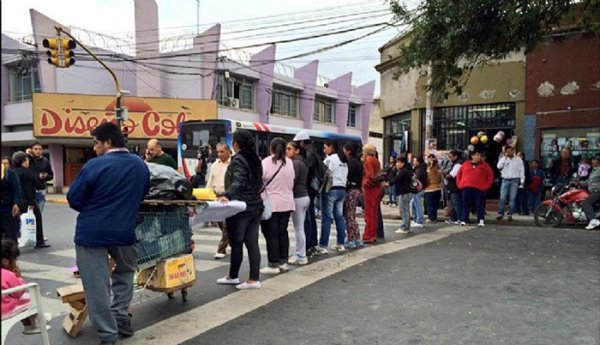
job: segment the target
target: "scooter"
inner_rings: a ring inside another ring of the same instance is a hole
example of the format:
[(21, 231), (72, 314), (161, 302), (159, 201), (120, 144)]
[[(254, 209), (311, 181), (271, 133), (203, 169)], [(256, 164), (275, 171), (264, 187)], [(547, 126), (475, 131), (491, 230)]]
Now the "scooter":
[[(534, 219), (537, 226), (544, 227), (557, 227), (565, 221), (570, 224), (586, 224), (590, 221), (586, 217), (581, 205), (591, 193), (586, 189), (578, 187), (575, 184), (563, 185), (558, 184), (552, 188), (552, 199), (543, 201), (536, 209), (534, 215)], [(596, 218), (600, 217), (600, 211), (596, 210)]]

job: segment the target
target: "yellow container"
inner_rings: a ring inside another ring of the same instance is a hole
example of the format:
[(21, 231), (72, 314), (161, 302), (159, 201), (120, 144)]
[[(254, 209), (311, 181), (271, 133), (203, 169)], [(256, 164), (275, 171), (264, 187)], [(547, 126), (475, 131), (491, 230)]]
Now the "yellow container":
[[(196, 278), (195, 266), (194, 259), (192, 254), (188, 254), (182, 256), (166, 259), (161, 261), (157, 264), (156, 271), (148, 283), (148, 287), (154, 289), (169, 289), (178, 287), (193, 282)], [(144, 285), (150, 276), (154, 268), (150, 268), (138, 273), (137, 281), (138, 285)]]
[(210, 188), (194, 188), (193, 191), (193, 195), (197, 200), (208, 201), (213, 201), (217, 200), (217, 197), (214, 191)]

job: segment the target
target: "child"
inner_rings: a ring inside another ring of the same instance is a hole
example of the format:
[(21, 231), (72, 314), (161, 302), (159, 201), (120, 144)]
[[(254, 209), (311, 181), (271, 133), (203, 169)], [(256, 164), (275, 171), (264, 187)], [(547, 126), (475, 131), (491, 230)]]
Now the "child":
[[(27, 284), (22, 278), (21, 273), (17, 265), (16, 260), (20, 253), (16, 241), (10, 240), (1, 240), (1, 286), (2, 290), (8, 289)], [(20, 291), (9, 295), (2, 295), (2, 299), (1, 310), (3, 318), (12, 314), (25, 310), (30, 306), (31, 302), (29, 295), (26, 291)], [(37, 314), (21, 321), (24, 326), (24, 334), (34, 334), (42, 332), (37, 323)], [(45, 329), (51, 329), (48, 324)]]

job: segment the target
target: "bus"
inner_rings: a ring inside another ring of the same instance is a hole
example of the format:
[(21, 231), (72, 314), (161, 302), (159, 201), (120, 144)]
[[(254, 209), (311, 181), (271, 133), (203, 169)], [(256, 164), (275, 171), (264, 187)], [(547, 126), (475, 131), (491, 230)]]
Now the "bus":
[(281, 137), (287, 141), (291, 141), (297, 132), (306, 131), (317, 146), (322, 146), (327, 139), (337, 141), (340, 146), (347, 142), (356, 142), (362, 146), (362, 137), (317, 130), (306, 130), (302, 128), (297, 128), (254, 122), (220, 119), (218, 120), (198, 120), (182, 122), (178, 139), (177, 151), (178, 163), (180, 170), (188, 179), (195, 174), (195, 169), (198, 162), (199, 150), (203, 145), (209, 145), (214, 152), (217, 143), (225, 143), (232, 148), (233, 134), (236, 130), (245, 129), (251, 132), (254, 136), (258, 155), (262, 159), (268, 156), (270, 141), (276, 137)]

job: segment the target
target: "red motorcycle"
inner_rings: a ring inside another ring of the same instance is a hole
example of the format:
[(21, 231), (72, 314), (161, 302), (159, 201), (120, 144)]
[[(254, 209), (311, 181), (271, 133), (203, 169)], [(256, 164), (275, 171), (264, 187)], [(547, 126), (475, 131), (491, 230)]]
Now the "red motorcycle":
[[(552, 188), (552, 199), (544, 201), (535, 209), (534, 217), (536, 225), (542, 227), (557, 227), (565, 221), (570, 224), (586, 224), (590, 221), (586, 217), (582, 208), (582, 204), (590, 194), (589, 190), (578, 187), (572, 183), (568, 185), (557, 185)], [(596, 218), (600, 213), (596, 211)]]

